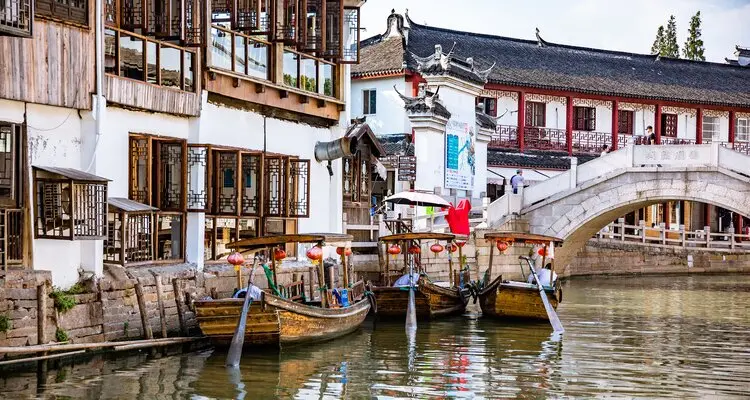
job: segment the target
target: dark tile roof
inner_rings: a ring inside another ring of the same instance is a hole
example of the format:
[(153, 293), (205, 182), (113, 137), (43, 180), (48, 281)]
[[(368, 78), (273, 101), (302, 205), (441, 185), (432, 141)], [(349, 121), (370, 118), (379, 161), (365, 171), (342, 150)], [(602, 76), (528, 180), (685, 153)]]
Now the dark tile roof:
[(403, 38), (399, 36), (383, 37), (383, 35), (379, 35), (362, 42), (360, 52), (360, 60), (359, 64), (352, 65), (351, 72), (353, 77), (363, 77), (392, 74), (402, 72), (404, 64), (404, 49)]
[[(432, 51), (437, 44), (450, 48), (455, 43), (455, 54), (461, 58), (473, 57), (475, 63), (486, 68), (496, 63), (488, 78), (490, 83), (496, 83), (598, 94), (669, 100), (738, 106), (750, 106), (750, 91), (747, 86), (750, 81), (750, 69), (740, 68), (725, 64), (662, 58), (658, 60), (653, 56), (562, 45), (545, 42), (540, 46), (541, 42), (457, 31), (420, 25), (410, 20), (410, 30), (407, 52), (426, 54)], [(410, 63), (408, 67), (417, 67)]]
[(444, 53), (441, 45), (435, 45), (433, 54), (425, 56), (421, 54), (410, 53), (406, 56), (417, 64), (417, 69), (423, 76), (440, 75), (450, 75), (469, 82), (483, 86), (487, 83), (487, 76), (494, 65), (484, 71), (478, 70), (474, 64), (472, 58), (465, 59), (465, 61), (455, 56), (452, 47), (448, 54)]
[(367, 123), (365, 123), (363, 119), (355, 119), (344, 135), (344, 137), (351, 138), (355, 138), (359, 141), (365, 140), (369, 145), (372, 153), (377, 157), (386, 155), (385, 150)]
[(379, 135), (377, 138), (384, 149), (387, 156), (396, 155), (403, 155), (414, 156), (414, 147), (411, 141), (411, 134), (403, 133), (405, 134), (397, 134)]
[[(487, 158), (487, 162), (488, 166), (501, 167), (509, 167), (532, 168), (566, 170), (570, 168), (570, 159), (567, 153), (557, 153), (546, 151), (532, 151), (528, 150), (522, 153), (517, 150), (507, 149), (488, 149)], [(579, 164), (589, 161), (597, 156), (595, 155), (577, 155)]]

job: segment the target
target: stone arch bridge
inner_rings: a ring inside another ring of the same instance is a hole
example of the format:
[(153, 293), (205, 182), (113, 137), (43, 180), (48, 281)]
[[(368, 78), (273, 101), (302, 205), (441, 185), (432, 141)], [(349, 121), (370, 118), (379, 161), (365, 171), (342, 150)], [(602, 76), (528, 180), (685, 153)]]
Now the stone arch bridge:
[(612, 221), (627, 213), (649, 205), (666, 201), (685, 200), (707, 203), (750, 216), (750, 156), (714, 144), (699, 145), (631, 146), (611, 153), (578, 166), (575, 159), (571, 159), (571, 169), (561, 174), (514, 194), (506, 189), (506, 195), (496, 200), (488, 207), (487, 222), (490, 228), (501, 229), (519, 218), (530, 232), (559, 237), (565, 240), (564, 246), (556, 251), (557, 264), (566, 268), (576, 254), (596, 232)]

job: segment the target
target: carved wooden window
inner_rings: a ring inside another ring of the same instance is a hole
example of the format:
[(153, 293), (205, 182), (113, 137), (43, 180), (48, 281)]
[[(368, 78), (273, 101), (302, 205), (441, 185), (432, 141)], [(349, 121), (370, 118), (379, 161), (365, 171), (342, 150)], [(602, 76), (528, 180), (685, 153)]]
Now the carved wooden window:
[(17, 124), (0, 123), (0, 206), (9, 207), (16, 207), (21, 204), (20, 200), (22, 196), (19, 195), (22, 181), (21, 166), (21, 159), (23, 154), (22, 149), (22, 126)]
[(278, 0), (279, 2), (276, 9), (276, 15), (275, 19), (276, 23), (275, 30), (275, 40), (282, 41), (290, 45), (296, 45), (298, 40), (298, 16), (299, 18), (298, 0)]
[(264, 169), (264, 183), (263, 192), (264, 216), (277, 217), (309, 217), (310, 197), (310, 160), (291, 159), (283, 156), (266, 156), (263, 161)]
[(304, 13), (300, 21), (300, 48), (305, 52), (322, 54), (324, 41), (323, 38), (326, 3), (326, 0), (304, 0), (301, 6), (305, 8)]
[(360, 19), (360, 13), (359, 8), (353, 8), (345, 7), (343, 13), (343, 28), (342, 49), (342, 55), (340, 61), (343, 64), (355, 64), (359, 63), (359, 53), (360, 49), (359, 45)]
[(326, 4), (325, 8), (326, 12), (325, 31), (325, 46), (324, 57), (333, 60), (337, 60), (342, 57), (343, 49), (342, 19), (343, 11), (343, 2), (340, 0), (326, 0)]
[(204, 3), (200, 0), (105, 0), (105, 23), (109, 26), (158, 38), (164, 40), (179, 42), (185, 46), (199, 46), (202, 42), (202, 18)]
[(0, 34), (6, 34), (12, 36), (27, 37), (31, 37), (33, 21), (31, 0), (0, 0)]
[(37, 238), (66, 239), (72, 240), (85, 239), (106, 239), (107, 231), (107, 179), (102, 178), (76, 170), (64, 168), (40, 167), (34, 167), (34, 182), (36, 201), (36, 226), (35, 233)]
[(288, 215), (291, 217), (309, 217), (310, 199), (310, 160), (289, 160), (289, 173), (287, 194), (288, 200)]
[(179, 260), (184, 259), (184, 250), (185, 246), (184, 239), (185, 236), (184, 231), (185, 227), (184, 222), (185, 215), (181, 213), (173, 213), (157, 212), (156, 235), (156, 249), (155, 256), (156, 260)]
[[(137, 29), (146, 29), (146, 18), (147, 0), (117, 0), (120, 2), (121, 8), (119, 27), (126, 30), (133, 31)], [(115, 17), (110, 19), (117, 20)]]
[(207, 146), (193, 145), (188, 145), (188, 150), (187, 161), (188, 165), (187, 186), (187, 210), (204, 211), (208, 208), (209, 198), (209, 150)]
[(156, 207), (166, 211), (186, 211), (187, 195), (187, 148), (185, 140), (172, 140), (158, 139), (147, 136), (133, 135), (130, 139), (129, 170), (129, 198), (138, 202)]
[(736, 118), (736, 125), (735, 141), (740, 142), (746, 142), (750, 141), (750, 118)]
[(365, 202), (370, 202), (371, 184), (370, 159), (369, 151), (360, 149), (359, 154), (359, 181), (360, 201)]
[(269, 216), (284, 216), (285, 210), (284, 185), (286, 181), (286, 165), (284, 157), (276, 156), (265, 157), (264, 162), (264, 173), (265, 177), (264, 194), (264, 215)]
[(269, 1), (265, 0), (236, 0), (236, 9), (233, 16), (233, 29), (235, 30), (257, 35), (266, 35), (270, 32), (270, 27), (269, 23), (271, 14)]
[(261, 160), (262, 158), (260, 154), (253, 154), (243, 153), (241, 156), (241, 181), (240, 183), (242, 215), (255, 216), (260, 215), (261, 187)]
[(546, 123), (546, 104), (539, 102), (526, 102), (525, 115), (525, 125), (529, 127), (544, 127)]
[(35, 0), (35, 14), (57, 20), (84, 25), (88, 25), (88, 0)]
[(252, 238), (258, 236), (259, 223), (257, 218), (246, 218), (211, 216), (206, 216), (205, 220), (204, 241), (204, 260), (208, 261), (225, 260), (233, 251), (225, 245), (235, 241)]
[(22, 264), (24, 260), (24, 238), (25, 232), (24, 209), (0, 209), (0, 263), (5, 270), (9, 265)]
[(360, 158), (358, 154), (357, 155), (345, 157), (342, 158), (342, 172), (343, 186), (342, 184), (343, 198), (346, 201), (350, 201), (355, 202), (359, 201), (360, 196), (359, 183), (360, 185), (359, 175)]
[(226, 214), (237, 215), (238, 199), (239, 159), (238, 152), (234, 151), (216, 151), (213, 158), (216, 164), (214, 168), (215, 174), (215, 182), (214, 187), (216, 188), (214, 210), (217, 214)]
[(107, 236), (104, 243), (104, 261), (122, 264), (121, 265), (154, 261), (154, 225), (157, 209), (128, 199), (120, 198), (109, 198), (109, 204)]
[(628, 135), (632, 135), (634, 131), (634, 111), (626, 110), (618, 110), (618, 133)]
[(677, 127), (678, 123), (676, 114), (662, 114), (661, 119), (661, 136), (677, 137)]
[(573, 129), (576, 130), (592, 131), (596, 129), (596, 108), (592, 107), (574, 107), (573, 112)]

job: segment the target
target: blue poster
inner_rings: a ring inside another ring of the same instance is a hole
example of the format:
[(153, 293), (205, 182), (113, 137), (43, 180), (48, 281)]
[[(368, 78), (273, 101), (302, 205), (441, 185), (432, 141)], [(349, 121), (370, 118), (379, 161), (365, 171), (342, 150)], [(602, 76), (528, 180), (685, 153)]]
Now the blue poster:
[(445, 183), (445, 187), (460, 190), (472, 190), (474, 185), (475, 165), (475, 136), (472, 125), (454, 120), (449, 120), (446, 126), (446, 133), (445, 152), (446, 156)]

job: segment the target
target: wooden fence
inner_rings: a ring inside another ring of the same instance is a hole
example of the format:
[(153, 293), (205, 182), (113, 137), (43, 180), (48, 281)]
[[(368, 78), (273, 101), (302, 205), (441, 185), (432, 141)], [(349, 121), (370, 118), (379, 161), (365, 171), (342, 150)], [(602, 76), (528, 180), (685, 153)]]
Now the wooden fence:
[(678, 229), (667, 229), (663, 223), (659, 225), (650, 227), (646, 226), (645, 221), (639, 221), (639, 225), (630, 225), (625, 223), (624, 218), (620, 219), (606, 226), (595, 235), (594, 240), (604, 240), (680, 247), (685, 248), (726, 249), (735, 250), (745, 250), (750, 251), (750, 235), (731, 232), (711, 232), (708, 226), (701, 230), (686, 231), (684, 225), (680, 225)]

